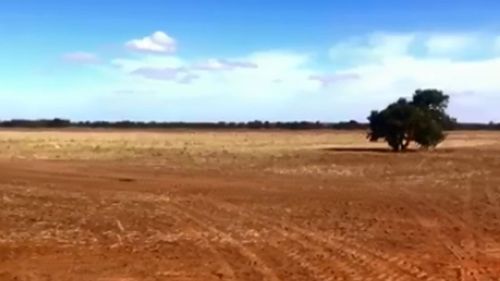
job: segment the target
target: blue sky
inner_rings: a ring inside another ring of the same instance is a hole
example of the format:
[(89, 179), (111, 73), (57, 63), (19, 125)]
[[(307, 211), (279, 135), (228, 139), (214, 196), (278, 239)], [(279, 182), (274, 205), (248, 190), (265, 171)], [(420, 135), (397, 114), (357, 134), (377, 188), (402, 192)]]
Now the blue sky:
[(500, 99), (500, 1), (394, 1), (290, 1), (258, 0), (176, 1), (154, 0), (130, 1), (104, 0), (76, 0), (71, 2), (50, 0), (5, 0), (0, 3), (0, 102), (2, 106), (1, 119), (16, 118), (50, 118), (56, 116), (81, 120), (108, 119), (208, 121), (278, 120), (311, 120), (334, 121), (352, 119), (363, 121), (368, 112), (400, 96), (409, 96), (415, 88), (437, 87), (444, 90), (453, 97), (449, 110), (462, 121), (500, 121), (494, 101)]

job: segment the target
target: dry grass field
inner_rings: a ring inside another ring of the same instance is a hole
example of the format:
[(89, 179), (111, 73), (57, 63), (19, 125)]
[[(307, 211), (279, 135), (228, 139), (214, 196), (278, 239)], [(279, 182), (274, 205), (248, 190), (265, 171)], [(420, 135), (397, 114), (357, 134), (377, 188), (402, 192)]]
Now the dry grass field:
[(401, 154), (388, 153), (384, 144), (368, 144), (362, 132), (309, 131), (305, 132), (187, 131), (150, 132), (90, 131), (0, 131), (0, 281), (46, 281), (83, 280), (87, 281), (200, 280), (284, 281), (305, 280), (385, 280), (466, 281), (500, 280), (500, 132), (453, 132), (442, 146), (431, 152), (420, 151)]

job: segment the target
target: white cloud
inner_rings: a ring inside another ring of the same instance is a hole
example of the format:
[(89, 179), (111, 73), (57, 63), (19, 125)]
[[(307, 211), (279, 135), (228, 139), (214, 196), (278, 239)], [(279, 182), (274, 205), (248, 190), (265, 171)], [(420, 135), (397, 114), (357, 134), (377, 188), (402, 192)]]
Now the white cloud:
[(179, 78), (177, 82), (183, 84), (190, 84), (197, 79), (201, 78), (200, 77), (199, 75), (191, 73), (186, 73), (185, 75)]
[(305, 54), (296, 52), (288, 51), (273, 50), (269, 51), (256, 52), (249, 55), (245, 58), (259, 66), (278, 71), (293, 68), (300, 68), (306, 65), (311, 62), (312, 58), (309, 54)]
[(170, 81), (175, 80), (176, 80), (178, 76), (184, 74), (185, 70), (177, 68), (151, 68), (146, 67), (142, 68), (138, 68), (130, 73), (133, 74), (141, 76), (149, 79)]
[(360, 79), (360, 75), (359, 75), (355, 73), (337, 73), (333, 74), (318, 74), (312, 75), (308, 78), (311, 80), (317, 81), (323, 85), (325, 87), (327, 87), (333, 84), (348, 81), (356, 80)]
[(190, 84), (197, 79), (201, 77), (197, 74), (191, 73), (186, 69), (182, 68), (171, 68), (167, 67), (163, 68), (145, 67), (141, 67), (129, 73), (148, 79), (162, 81), (173, 81), (182, 84)]
[[(475, 36), (439, 35), (418, 34), (413, 40), (396, 40), (392, 37), (384, 37), (391, 39), (374, 41), (371, 36), (357, 42), (349, 41), (349, 48), (344, 48), (344, 54), (355, 54), (362, 58), (354, 63), (338, 68), (339, 72), (355, 73), (360, 76), (354, 83), (332, 84), (331, 89), (347, 100), (356, 101), (361, 114), (370, 108), (385, 106), (390, 101), (402, 96), (410, 96), (416, 88), (440, 88), (452, 96), (450, 110), (459, 119), (471, 121), (486, 121), (499, 118), (496, 107), (491, 105), (491, 100), (500, 99), (500, 80), (497, 75), (500, 71), (500, 57), (491, 52), (491, 48), (483, 48), (480, 53), (476, 53), (477, 57), (471, 59), (470, 55), (471, 51), (478, 52), (474, 47), (475, 42), (493, 42), (495, 38), (490, 35), (479, 38)], [(421, 49), (422, 45), (427, 47), (425, 54), (413, 50)], [(333, 49), (338, 51), (338, 46), (346, 43), (339, 43)], [(470, 93), (465, 96), (461, 93)], [(369, 59), (375, 57), (379, 59)]]
[(127, 116), (134, 105), (139, 104), (149, 110), (138, 110), (130, 117), (145, 116), (152, 119), (162, 115), (154, 110), (168, 111), (168, 115), (159, 118), (165, 120), (244, 120), (257, 119), (290, 120), (304, 119), (313, 120), (340, 120), (355, 119), (364, 121), (370, 110), (380, 108), (401, 96), (410, 96), (416, 88), (440, 88), (452, 96), (450, 112), (461, 120), (472, 121), (500, 120), (496, 106), (490, 101), (500, 99), (500, 52), (496, 55), (491, 51), (495, 41), (500, 45), (500, 37), (482, 35), (471, 39), (489, 42), (489, 50), (483, 49), (482, 56), (463, 58), (460, 53), (467, 53), (468, 39), (456, 39), (457, 34), (428, 34), (415, 32), (406, 34), (379, 33), (347, 39), (337, 43), (330, 50), (331, 61), (319, 61), (313, 54), (279, 50), (265, 51), (224, 58), (195, 60), (178, 56), (158, 56), (147, 54), (112, 60), (110, 64), (100, 66), (101, 71), (110, 82), (101, 87), (101, 92), (115, 93), (118, 100), (127, 94), (128, 104), (123, 106), (123, 115)]
[(175, 53), (177, 46), (176, 40), (171, 37), (162, 31), (157, 31), (151, 35), (140, 39), (135, 39), (130, 41), (126, 43), (126, 47), (132, 50), (141, 52), (162, 53)]
[(222, 59), (209, 59), (204, 62), (193, 65), (192, 68), (196, 70), (212, 71), (227, 70), (232, 70), (242, 68), (257, 68), (258, 66), (257, 64), (249, 62), (232, 60)]
[(111, 92), (145, 92), (145, 90), (153, 90), (171, 98), (174, 97), (191, 96), (218, 98), (236, 98), (242, 100), (277, 100), (302, 92), (312, 93), (321, 86), (315, 81), (310, 80), (309, 76), (316, 72), (308, 65), (311, 61), (308, 55), (290, 52), (276, 51), (266, 51), (253, 53), (245, 56), (213, 60), (207, 59), (203, 64), (173, 56), (143, 56), (126, 59), (116, 59), (111, 62), (112, 67), (107, 66), (102, 72), (112, 76), (108, 79), (115, 81), (114, 85), (109, 87)]
[(442, 55), (447, 56), (451, 55), (460, 54), (474, 48), (481, 43), (477, 37), (473, 35), (469, 34), (442, 34), (440, 35), (432, 35), (426, 40), (425, 45), (429, 54), (434, 55)]
[(111, 65), (116, 67), (126, 72), (131, 72), (139, 68), (166, 68), (164, 67), (173, 68), (184, 68), (188, 66), (188, 62), (187, 62), (181, 58), (173, 56), (162, 56), (146, 55), (139, 58), (121, 58), (115, 59), (111, 61)]
[(334, 62), (342, 64), (353, 64), (382, 61), (388, 58), (407, 56), (412, 45), (416, 39), (416, 35), (412, 33), (408, 34), (375, 33), (374, 33), (364, 37), (355, 37), (336, 44), (329, 50), (330, 56)]
[(67, 53), (62, 56), (62, 59), (67, 62), (73, 63), (86, 64), (92, 64), (99, 63), (100, 61), (97, 55), (92, 53), (86, 52), (73, 52), (71, 53)]
[(498, 53), (500, 53), (500, 36), (498, 36), (495, 38), (494, 45), (495, 51)]

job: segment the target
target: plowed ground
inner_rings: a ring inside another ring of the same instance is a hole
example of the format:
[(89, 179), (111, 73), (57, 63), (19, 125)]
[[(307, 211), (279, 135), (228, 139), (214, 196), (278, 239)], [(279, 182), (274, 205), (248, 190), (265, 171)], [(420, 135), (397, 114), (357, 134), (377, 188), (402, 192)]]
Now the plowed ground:
[(387, 153), (382, 145), (365, 144), (363, 133), (319, 132), (269, 132), (265, 133), (233, 132), (210, 133), (204, 132), (151, 133), (133, 132), (11, 132), (0, 132), (0, 280), (36, 281), (57, 280), (139, 281), (146, 280), (253, 280), (282, 281), (305, 280), (500, 280), (500, 133), (453, 133), (442, 147), (432, 152)]

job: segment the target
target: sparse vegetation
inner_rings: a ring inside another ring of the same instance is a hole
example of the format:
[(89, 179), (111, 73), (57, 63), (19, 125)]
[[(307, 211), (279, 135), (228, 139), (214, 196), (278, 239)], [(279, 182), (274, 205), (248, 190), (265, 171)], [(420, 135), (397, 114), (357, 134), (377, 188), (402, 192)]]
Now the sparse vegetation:
[[(385, 280), (465, 280), (454, 269), (465, 265), (464, 271), (480, 269), (477, 280), (495, 280), (500, 274), (498, 250), (500, 246), (500, 188), (500, 162), (496, 155), (500, 149), (500, 132), (451, 132), (437, 153), (399, 155), (387, 152), (385, 143), (367, 143), (364, 131), (260, 131), (238, 130), (218, 132), (187, 130), (163, 132), (147, 132), (116, 130), (0, 130), (0, 280), (85, 280), (108, 281), (183, 280), (323, 280), (332, 273), (332, 265), (345, 264), (345, 271), (340, 266), (339, 280), (366, 280), (380, 276)], [(274, 272), (283, 278), (268, 278)], [(227, 271), (220, 270), (226, 263)]]

